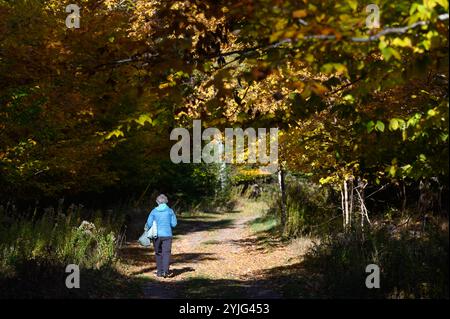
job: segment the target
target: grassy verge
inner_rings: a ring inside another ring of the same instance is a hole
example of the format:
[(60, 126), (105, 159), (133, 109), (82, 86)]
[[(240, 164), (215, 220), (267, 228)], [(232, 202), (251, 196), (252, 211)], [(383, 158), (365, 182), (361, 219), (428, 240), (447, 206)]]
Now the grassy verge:
[[(117, 265), (116, 249), (120, 241), (119, 231), (120, 223), (109, 218), (103, 218), (98, 214), (91, 216), (91, 222), (83, 219), (80, 210), (68, 210), (65, 214), (49, 211), (40, 216), (18, 218), (3, 211), (0, 212), (0, 286), (3, 287), (0, 292), (1, 298), (106, 298), (115, 297), (119, 294), (124, 297), (139, 296), (139, 285), (131, 280), (121, 272)], [(80, 288), (67, 289), (65, 282), (68, 275), (65, 267), (70, 264), (75, 264), (79, 266), (80, 272)]]
[[(449, 298), (449, 260), (448, 249), (449, 245), (448, 232), (443, 232), (436, 228), (430, 228), (419, 234), (408, 229), (402, 230), (393, 234), (389, 229), (383, 227), (366, 234), (363, 239), (360, 235), (354, 233), (339, 237), (328, 237), (310, 251), (306, 256), (303, 265), (309, 273), (321, 274), (321, 284), (323, 293), (328, 297), (337, 298)], [(377, 264), (380, 269), (380, 289), (368, 289), (365, 283), (367, 275), (365, 267), (370, 264)]]
[(250, 223), (250, 228), (254, 233), (269, 232), (273, 231), (278, 225), (278, 221), (277, 220), (274, 216), (267, 215), (262, 217), (257, 218)]

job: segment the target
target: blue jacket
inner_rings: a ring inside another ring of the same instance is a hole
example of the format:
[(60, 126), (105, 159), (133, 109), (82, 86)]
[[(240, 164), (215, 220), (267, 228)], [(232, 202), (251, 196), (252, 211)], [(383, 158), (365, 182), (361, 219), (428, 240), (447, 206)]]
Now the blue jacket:
[(147, 225), (150, 229), (155, 219), (157, 226), (157, 233), (158, 237), (172, 237), (172, 228), (177, 226), (177, 220), (175, 214), (171, 208), (166, 204), (161, 204), (154, 208), (151, 212), (148, 217), (147, 221)]

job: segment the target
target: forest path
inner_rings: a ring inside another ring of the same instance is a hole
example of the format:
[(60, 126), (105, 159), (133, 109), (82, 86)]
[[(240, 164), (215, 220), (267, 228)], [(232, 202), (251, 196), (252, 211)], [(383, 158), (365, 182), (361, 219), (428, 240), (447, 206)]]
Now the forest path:
[(129, 243), (121, 250), (121, 257), (127, 268), (127, 273), (131, 276), (136, 276), (143, 281), (143, 298), (160, 298), (164, 299), (183, 298), (283, 298), (282, 293), (275, 287), (280, 284), (269, 278), (274, 274), (274, 269), (285, 269), (298, 262), (301, 255), (309, 247), (310, 242), (306, 241), (284, 244), (264, 233), (256, 232), (250, 224), (263, 217), (264, 212), (267, 208), (264, 203), (244, 200), (239, 203), (236, 211), (221, 213), (207, 213), (203, 212), (189, 217), (180, 217), (178, 226), (174, 231), (174, 237), (172, 249), (171, 270), (175, 276), (168, 278), (157, 278), (154, 273), (156, 269), (153, 248), (142, 248), (137, 242)]

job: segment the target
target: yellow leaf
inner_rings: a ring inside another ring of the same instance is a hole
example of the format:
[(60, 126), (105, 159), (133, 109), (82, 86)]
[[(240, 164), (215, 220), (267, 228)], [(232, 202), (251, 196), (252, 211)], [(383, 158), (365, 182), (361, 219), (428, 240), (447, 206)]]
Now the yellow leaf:
[(427, 113), (428, 117), (432, 117), (438, 114), (436, 110), (437, 109), (429, 109)]
[(347, 0), (347, 2), (353, 11), (355, 11), (356, 10), (358, 5), (358, 1), (356, 0)]
[(271, 38), (268, 40), (272, 43), (278, 41), (284, 33), (284, 31), (278, 31), (274, 33), (269, 37)]
[(286, 19), (280, 19), (276, 22), (275, 26), (275, 30), (280, 31), (278, 30), (282, 30), (287, 26), (288, 20)]
[(149, 115), (145, 114), (141, 114), (143, 115), (140, 115), (138, 119), (134, 121), (138, 124), (142, 126), (145, 125), (146, 122), (152, 123), (152, 121)]
[(119, 129), (116, 129), (114, 130), (108, 134), (105, 138), (107, 140), (113, 137), (113, 136), (117, 137), (117, 138), (122, 136), (123, 137), (124, 137), (124, 133)]
[(394, 46), (405, 47), (412, 47), (412, 43), (410, 38), (406, 37), (403, 39), (399, 38), (395, 38), (392, 42), (393, 47)]
[(399, 127), (399, 123), (397, 119), (395, 118), (394, 118), (390, 120), (389, 125), (389, 129), (392, 131), (394, 131), (398, 129)]

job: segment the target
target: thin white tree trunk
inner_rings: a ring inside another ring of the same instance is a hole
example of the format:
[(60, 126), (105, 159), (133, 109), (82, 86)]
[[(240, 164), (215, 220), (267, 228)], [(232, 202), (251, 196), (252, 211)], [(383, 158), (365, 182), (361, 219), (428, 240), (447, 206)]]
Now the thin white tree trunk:
[(278, 172), (278, 177), (279, 187), (281, 195), (281, 222), (283, 230), (284, 232), (287, 217), (286, 200), (285, 178), (285, 173), (281, 166)]
[(364, 228), (364, 219), (366, 219), (369, 225), (371, 222), (368, 215), (368, 211), (366, 205), (365, 206), (364, 190), (367, 184), (360, 183), (361, 188), (361, 192), (357, 189), (356, 188), (356, 193), (357, 193), (360, 205), (361, 217), (361, 226), (363, 230)]
[(345, 229), (347, 229), (349, 224), (349, 208), (348, 193), (348, 189), (347, 180), (344, 180), (344, 194), (345, 212)]
[(349, 225), (352, 225), (352, 221), (353, 207), (353, 197), (354, 187), (353, 178), (351, 178), (349, 182), (350, 188), (350, 195), (349, 212)]
[(344, 195), (343, 188), (344, 187), (340, 186), (341, 196), (341, 201), (342, 215), (343, 227), (345, 230), (345, 212)]

